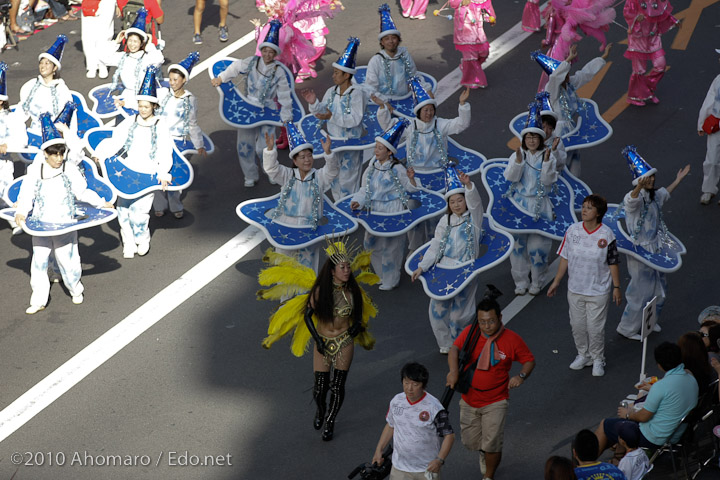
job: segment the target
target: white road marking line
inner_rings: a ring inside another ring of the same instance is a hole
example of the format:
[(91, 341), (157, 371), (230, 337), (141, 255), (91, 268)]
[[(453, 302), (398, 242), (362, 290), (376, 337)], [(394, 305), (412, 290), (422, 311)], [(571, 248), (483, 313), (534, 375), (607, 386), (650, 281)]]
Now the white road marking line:
[[(18, 398), (0, 412), (0, 443), (126, 346), (241, 259), (264, 240), (264, 236), (259, 229), (249, 226), (148, 301)], [(531, 34), (521, 30), (519, 22), (490, 45), (499, 50), (486, 61), (485, 67), (509, 52)], [(190, 74), (191, 79), (208, 68), (219, 59), (226, 57), (254, 40), (256, 32), (252, 31), (197, 65)], [(438, 105), (459, 89), (460, 73), (458, 68), (438, 82)], [(504, 311), (504, 323), (508, 323), (516, 313), (530, 301), (519, 296)]]

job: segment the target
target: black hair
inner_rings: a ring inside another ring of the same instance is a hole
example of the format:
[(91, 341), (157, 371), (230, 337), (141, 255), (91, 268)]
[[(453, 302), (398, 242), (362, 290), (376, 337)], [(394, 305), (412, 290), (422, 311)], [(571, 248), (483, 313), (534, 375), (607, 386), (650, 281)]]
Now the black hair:
[(546, 460), (545, 469), (544, 480), (577, 480), (577, 479), (572, 462), (568, 457), (552, 456)]
[(680, 347), (677, 344), (666, 341), (657, 346), (654, 350), (654, 357), (657, 364), (666, 372), (676, 367), (682, 363), (682, 355)]
[(49, 155), (62, 155), (64, 156), (67, 149), (66, 145), (64, 144), (54, 144), (49, 146), (44, 149), (44, 152)]
[(572, 448), (576, 457), (577, 457), (579, 461), (586, 462), (591, 462), (596, 460), (599, 455), (599, 442), (595, 434), (591, 431), (587, 429), (583, 429), (577, 433), (572, 443)]
[(125, 39), (127, 43), (127, 39), (132, 35), (133, 35), (137, 36), (141, 43), (140, 47), (138, 51), (143, 50), (147, 44), (149, 39), (149, 38), (148, 34), (144, 39), (143, 36), (136, 32), (129, 32), (131, 33), (126, 33)]
[(497, 289), (494, 285), (488, 283), (487, 289), (482, 298), (476, 307), (476, 313), (480, 311), (488, 312), (493, 311), (495, 312), (498, 319), (501, 317), (501, 309), (499, 303), (497, 302), (497, 298), (502, 295), (502, 292)]
[(401, 370), (401, 382), (406, 378), (412, 381), (421, 383), (424, 390), (427, 385), (429, 378), (429, 373), (426, 367), (419, 363), (415, 362), (411, 362), (404, 365)]
[(715, 324), (708, 327), (708, 338), (711, 345), (707, 348), (708, 352), (716, 353), (720, 352), (720, 324)]
[(434, 116), (437, 112), (437, 106), (432, 104), (433, 103), (428, 103), (430, 104), (425, 105), (421, 108), (420, 108), (416, 114), (416, 117), (419, 121), (420, 119), (420, 113), (423, 107), (428, 106), (428, 105), (433, 106), (434, 110)]
[[(314, 310), (317, 315), (320, 322), (327, 323), (332, 323), (334, 318), (334, 302), (333, 293), (334, 289), (332, 271), (336, 265), (329, 257), (322, 267), (310, 292), (307, 305), (310, 306), (310, 300), (313, 299), (314, 306)], [(362, 292), (351, 271), (346, 287), (352, 295), (352, 313), (353, 323), (362, 322), (363, 308), (363, 303)]]
[(398, 46), (402, 43), (402, 39), (400, 34), (399, 33), (395, 34), (389, 34), (382, 37), (379, 41), (379, 45), (382, 51), (384, 48), (382, 44), (382, 38), (385, 38), (386, 36), (393, 35), (397, 37), (398, 37)]
[(554, 116), (550, 115), (542, 115), (541, 118), (542, 123), (547, 123), (551, 126), (553, 130), (556, 128), (557, 122), (556, 118)]
[(171, 68), (168, 73), (169, 74), (174, 72), (182, 76), (184, 78), (182, 79), (187, 79), (184, 73), (180, 70), (176, 68)]
[(1, 101), (0, 102), (0, 110), (7, 110), (10, 108), (10, 104), (8, 100), (3, 100)]
[(602, 223), (602, 220), (607, 211), (607, 203), (604, 197), (596, 194), (590, 194), (584, 198), (583, 203), (588, 203), (598, 210), (597, 221)]

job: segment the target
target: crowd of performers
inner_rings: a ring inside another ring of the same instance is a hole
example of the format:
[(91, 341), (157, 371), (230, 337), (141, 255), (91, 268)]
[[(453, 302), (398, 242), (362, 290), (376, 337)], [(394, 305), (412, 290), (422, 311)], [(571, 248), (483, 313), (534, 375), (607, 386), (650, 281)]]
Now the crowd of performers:
[[(301, 92), (310, 114), (304, 115), (294, 84), (317, 76), (315, 63), (324, 53), (327, 20), (343, 6), (336, 0), (258, 2), (270, 20), (258, 29), (258, 48), (254, 56), (213, 66), (211, 84), (220, 91), (223, 120), (238, 127), (236, 149), (247, 189), (257, 185), (261, 168), (280, 192), (270, 198), (249, 200), (238, 206), (239, 216), (263, 229), (274, 248), (267, 251), (268, 267), (260, 272), (261, 298), (283, 301), (271, 319), (265, 348), (293, 331), (292, 352), (300, 357), (313, 340), (314, 398), (318, 407), (313, 426), (331, 441), (356, 343), (369, 350), (375, 344), (367, 325), (377, 310), (360, 283), (388, 291), (398, 287), (403, 270), (430, 296), (428, 315), (440, 352), (445, 354), (474, 314), (478, 275), (509, 257), (516, 295), (537, 295), (545, 287), (552, 240), (560, 240), (561, 269), (548, 295), (554, 295), (560, 278), (569, 271), (573, 291), (568, 293), (571, 323), (579, 355), (569, 367), (579, 369), (593, 364), (593, 375), (602, 375), (605, 314), (607, 310), (569, 298), (574, 294), (621, 301), (617, 264), (618, 252), (625, 253), (631, 280), (625, 291), (627, 304), (617, 331), (630, 339), (640, 338), (642, 307), (656, 295), (658, 315), (666, 296), (665, 273), (679, 269), (682, 243), (668, 232), (661, 209), (690, 168), (682, 168), (668, 188), (655, 188), (655, 171), (631, 145), (622, 151), (631, 172), (632, 190), (612, 210), (581, 181), (578, 150), (592, 145), (577, 144), (578, 117), (585, 115), (583, 125), (603, 127), (590, 101), (579, 98), (576, 91), (603, 67), (609, 51), (603, 34), (615, 14), (608, 2), (552, 0), (544, 10), (547, 53), (532, 53), (543, 79), (516, 131), (522, 145), (506, 159), (489, 160), (449, 139), (470, 126), (470, 89), (488, 86), (482, 66), (490, 50), (482, 25), (496, 23), (491, 1), (451, 0), (445, 6), (454, 11), (454, 42), (461, 53), (462, 86), (456, 118), (437, 118), (434, 79), (418, 71), (386, 4), (380, 7), (379, 51), (364, 68), (355, 65), (360, 40), (352, 37), (332, 68), (333, 85), (321, 97), (309, 88)], [(0, 187), (9, 207), (1, 211), (17, 233), (22, 229), (34, 236), (29, 315), (46, 307), (51, 279), (59, 273), (76, 305), (83, 300), (77, 230), (119, 219), (124, 258), (146, 255), (150, 249), (149, 218), (170, 212), (178, 219), (184, 216), (180, 193), (192, 183), (192, 168), (184, 155), (209, 153), (213, 146), (197, 125), (197, 100), (185, 87), (199, 54), (193, 53), (167, 69), (167, 85), (161, 88), (163, 55), (149, 40), (142, 9), (134, 25), (98, 47), (103, 65), (116, 67), (110, 84), (91, 93), (96, 104), (92, 112), (58, 77), (66, 38), (62, 34), (48, 51), (39, 54), (39, 75), (22, 86), (19, 101), (11, 112), (6, 94), (9, 71), (0, 63)], [(666, 0), (650, 4), (627, 0), (624, 8), (630, 39), (626, 56), (634, 62), (627, 100), (636, 105), (658, 101), (655, 92), (665, 66), (660, 36), (676, 23)], [(570, 76), (579, 29), (601, 41), (603, 54)], [(523, 15), (523, 27), (534, 32), (541, 27), (537, 1), (529, 0)], [(29, 164), (26, 176), (13, 180), (9, 152), (24, 153)], [(404, 17), (424, 19), (427, 1), (403, 1)], [(366, 229), (361, 247), (352, 243), (348, 236), (361, 225)], [(280, 163), (277, 150), (287, 142), (292, 168)], [(86, 127), (98, 118), (116, 118), (116, 126)], [(599, 250), (589, 261), (585, 251), (596, 239)], [(486, 210), (479, 190), (484, 186), (491, 198)], [(324, 166), (314, 169), (315, 155), (324, 157)], [(719, 106), (703, 107), (711, 117)], [(574, 280), (592, 277), (592, 285)], [(240, 89), (230, 82), (242, 78)], [(645, 76), (647, 60), (654, 64)]]

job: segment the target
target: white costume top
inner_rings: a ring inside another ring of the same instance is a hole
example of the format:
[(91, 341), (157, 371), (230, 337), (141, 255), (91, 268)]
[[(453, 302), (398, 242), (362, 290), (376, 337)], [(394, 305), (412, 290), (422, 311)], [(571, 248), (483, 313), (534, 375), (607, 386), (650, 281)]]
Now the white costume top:
[(697, 130), (701, 131), (706, 118), (710, 115), (720, 118), (720, 74), (713, 81), (707, 93), (700, 110), (698, 119)]
[(339, 173), (339, 165), (335, 154), (325, 155), (325, 166), (319, 169), (313, 169), (306, 175), (305, 179), (301, 180), (299, 170), (279, 164), (277, 157), (277, 149), (268, 151), (266, 147), (263, 151), (263, 167), (272, 183), (283, 185), (282, 190), (287, 199), (283, 202), (279, 202), (278, 207), (283, 210), (277, 213), (275, 219), (281, 222), (294, 225), (303, 225), (312, 224), (313, 206), (315, 195), (319, 195), (319, 216), (322, 216), (323, 201), (322, 196)]
[[(169, 173), (173, 163), (173, 142), (166, 121), (160, 117), (154, 116), (144, 120), (138, 115), (125, 120), (113, 129), (112, 137), (101, 142), (95, 153), (98, 158), (105, 159), (117, 154), (122, 150), (126, 150), (127, 156), (122, 162), (127, 168), (140, 173), (157, 174), (158, 180), (172, 181), (172, 177)], [(155, 154), (151, 155), (153, 147), (153, 137), (155, 137)], [(132, 142), (128, 139), (132, 130)]]
[(569, 72), (571, 67), (570, 63), (563, 61), (549, 77), (545, 90), (550, 93), (550, 99), (552, 110), (558, 113), (559, 117), (556, 128), (557, 134), (562, 137), (572, 131), (575, 127), (575, 120), (579, 106), (579, 102), (576, 90), (587, 83), (605, 66), (606, 62), (602, 57), (596, 57), (589, 62), (569, 78), (568, 84), (564, 87), (562, 85)]
[[(557, 146), (556, 150), (553, 152), (556, 159), (556, 168), (559, 173), (563, 171), (565, 166), (567, 165), (567, 151), (565, 150), (564, 143), (562, 139), (560, 139)], [(554, 134), (545, 141), (545, 147), (551, 149), (555, 139), (557, 136), (553, 133)]]
[[(484, 210), (481, 197), (473, 182), (470, 188), (465, 187), (465, 199), (468, 210), (460, 216), (453, 213), (443, 215), (436, 226), (435, 233), (430, 245), (418, 266), (424, 271), (428, 271), (435, 263), (448, 266), (454, 266), (467, 261), (473, 260), (477, 257), (479, 250), (479, 243), (482, 236), (482, 225)], [(444, 251), (441, 250), (445, 242)]]
[(246, 97), (257, 105), (277, 111), (276, 98), (281, 107), (280, 112), (280, 117), (283, 122), (292, 121), (292, 100), (289, 84), (285, 72), (280, 63), (276, 60), (266, 65), (261, 57), (253, 56), (241, 60), (237, 60), (230, 64), (218, 77), (224, 83), (230, 81), (238, 75), (246, 75)]
[(59, 168), (52, 168), (46, 161), (32, 163), (28, 168), (19, 192), (17, 214), (27, 216), (30, 210), (33, 209), (33, 217), (44, 222), (62, 223), (71, 221), (75, 215), (75, 199), (85, 202), (97, 207), (102, 206), (105, 202), (95, 191), (88, 189), (86, 181), (82, 174), (74, 164), (65, 161)]
[(160, 109), (157, 114), (166, 120), (171, 136), (175, 139), (183, 139), (187, 136), (191, 140), (195, 149), (204, 148), (204, 143), (201, 130), (197, 122), (197, 98), (190, 92), (186, 90), (180, 97), (176, 97), (170, 89), (164, 88), (158, 90), (158, 96)]
[(590, 296), (602, 296), (608, 294), (612, 286), (612, 281), (608, 261), (608, 247), (616, 239), (611, 228), (601, 223), (596, 229), (591, 232), (585, 229), (583, 222), (577, 222), (569, 227), (557, 252), (560, 256), (568, 261), (568, 290), (576, 294)]
[(636, 198), (632, 198), (630, 192), (625, 196), (624, 201), (626, 217), (626, 225), (629, 233), (633, 239), (634, 243), (643, 247), (653, 253), (658, 252), (660, 240), (658, 237), (658, 232), (660, 228), (661, 216), (661, 210), (663, 206), (670, 198), (670, 193), (663, 187), (656, 190), (654, 201), (651, 202), (648, 190), (642, 189)]
[(417, 74), (417, 68), (411, 56), (405, 47), (401, 46), (397, 48), (397, 53), (392, 57), (383, 49), (371, 58), (368, 64), (366, 76), (364, 84), (369, 87), (368, 93), (373, 94), (380, 98), (383, 102), (387, 102), (390, 98), (404, 96), (409, 93), (408, 81)]
[[(160, 68), (164, 61), (164, 57), (161, 51), (160, 51), (149, 41), (144, 50), (140, 50), (134, 53), (119, 51), (114, 52), (109, 55), (107, 59), (102, 59), (106, 65), (117, 66), (118, 69), (113, 76), (113, 83), (115, 83), (117, 78), (125, 88), (118, 98), (124, 100), (126, 108), (133, 109), (137, 109), (137, 104), (136, 95), (143, 81), (147, 67), (153, 65)], [(122, 45), (111, 42), (118, 50)]]
[[(26, 147), (28, 142), (27, 133), (24, 123), (24, 116), (20, 108), (13, 112), (7, 109), (0, 111), (0, 145), (6, 144), (9, 151), (17, 150)], [(9, 153), (0, 156), (0, 160), (13, 160)]]
[[(18, 104), (18, 110), (24, 113), (24, 122), (27, 118), (31, 118), (31, 124), (28, 130), (37, 134), (41, 134), (41, 129), (39, 118), (41, 114), (46, 112), (50, 114), (53, 119), (60, 113), (67, 102), (73, 101), (72, 94), (63, 79), (53, 79), (47, 84), (43, 81), (41, 76), (26, 82), (21, 88), (20, 93), (20, 100)], [(77, 131), (76, 122), (76, 117), (74, 114), (71, 125), (72, 131)]]
[(516, 153), (511, 154), (503, 176), (512, 183), (512, 199), (532, 215), (539, 215), (546, 220), (553, 220), (553, 206), (548, 196), (553, 185), (557, 180), (558, 176), (554, 152), (550, 151), (550, 159), (546, 162), (542, 161), (546, 150), (540, 150), (533, 153), (527, 150), (521, 149), (523, 160), (519, 165), (515, 159)]
[[(412, 166), (419, 171), (437, 169), (447, 160), (448, 143), (447, 136), (462, 132), (470, 126), (471, 112), (470, 104), (466, 103), (458, 106), (458, 117), (451, 119), (446, 119), (435, 116), (428, 124), (416, 118), (411, 120), (403, 135), (401, 141), (406, 141), (407, 162), (408, 166)], [(385, 107), (378, 110), (377, 117), (381, 127), (385, 130), (391, 126), (391, 115)]]
[(361, 208), (369, 208), (373, 211), (390, 213), (403, 211), (402, 196), (407, 192), (413, 192), (419, 190), (410, 181), (407, 175), (407, 170), (402, 164), (388, 160), (382, 163), (375, 158), (363, 174), (360, 191), (356, 192), (351, 201), (361, 204)]
[(332, 116), (327, 122), (327, 130), (331, 137), (335, 137), (349, 139), (362, 137), (364, 133), (364, 127), (362, 121), (365, 111), (366, 104), (369, 96), (366, 91), (353, 82), (343, 94), (339, 94), (339, 86), (329, 87), (321, 101), (317, 100), (308, 107), (311, 114), (332, 112)]

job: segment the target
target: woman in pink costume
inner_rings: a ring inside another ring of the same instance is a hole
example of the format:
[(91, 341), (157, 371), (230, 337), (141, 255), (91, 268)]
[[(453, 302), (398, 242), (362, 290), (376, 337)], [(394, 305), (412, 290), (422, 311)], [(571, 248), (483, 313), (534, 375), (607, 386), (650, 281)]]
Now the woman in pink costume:
[(425, 15), (429, 0), (400, 0), (402, 11), (403, 17), (414, 19), (426, 19)]
[(482, 67), (489, 54), (489, 44), (483, 26), (484, 22), (489, 22), (492, 26), (495, 22), (495, 12), (490, 0), (449, 0), (450, 7), (456, 10), (454, 17), (454, 41), (456, 49), (461, 52), (463, 56), (460, 67), (462, 72), (461, 85), (470, 88), (483, 88), (487, 86), (487, 79)]
[[(661, 35), (673, 28), (679, 21), (672, 16), (672, 6), (665, 0), (626, 0), (623, 13), (628, 26), (628, 47), (624, 56), (632, 61), (632, 72), (629, 83), (627, 102), (633, 105), (644, 106), (647, 100), (658, 103), (658, 99), (655, 95), (657, 84), (664, 75), (666, 64), (665, 53), (662, 47)], [(652, 62), (653, 67), (649, 74), (645, 75), (648, 61)]]
[(522, 22), (521, 24), (524, 31), (533, 33), (540, 31), (541, 23), (540, 19), (539, 2), (541, 0), (527, 0), (523, 11)]

